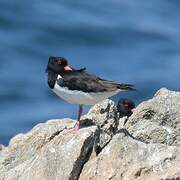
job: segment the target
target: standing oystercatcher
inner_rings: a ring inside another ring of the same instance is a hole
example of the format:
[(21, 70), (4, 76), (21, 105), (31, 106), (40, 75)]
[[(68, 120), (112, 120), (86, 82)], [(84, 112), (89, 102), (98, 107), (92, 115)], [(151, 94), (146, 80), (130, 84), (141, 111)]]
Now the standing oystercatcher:
[(75, 130), (79, 130), (79, 123), (82, 113), (83, 109), (83, 105), (93, 105), (118, 93), (122, 91), (130, 91), (135, 90), (133, 85), (129, 84), (121, 84), (111, 81), (102, 79), (94, 75), (90, 74), (85, 71), (85, 68), (77, 70), (68, 66), (68, 62), (65, 58), (61, 57), (56, 57), (50, 56), (46, 70), (48, 74), (48, 84), (52, 91), (56, 93), (59, 97), (70, 103), (75, 104), (79, 104), (79, 110), (77, 122), (74, 127)]

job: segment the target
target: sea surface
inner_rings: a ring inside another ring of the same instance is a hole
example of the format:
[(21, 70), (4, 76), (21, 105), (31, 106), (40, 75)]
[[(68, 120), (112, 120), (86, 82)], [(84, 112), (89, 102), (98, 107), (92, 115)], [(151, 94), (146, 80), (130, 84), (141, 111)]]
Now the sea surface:
[[(89, 72), (94, 73), (101, 77), (115, 81), (135, 84), (137, 92), (123, 93), (111, 98), (117, 102), (119, 98), (126, 97), (130, 98), (138, 104), (142, 101), (152, 97), (157, 90), (162, 87), (166, 87), (173, 90), (180, 90), (180, 0), (153, 0), (149, 1), (141, 0), (136, 1), (132, 0), (100, 0), (96, 1), (72, 0), (33, 0), (29, 1), (19, 0), (0, 0), (0, 144), (8, 144), (10, 138), (19, 133), (25, 133), (38, 123), (43, 123), (49, 119), (70, 117), (75, 120), (78, 106), (69, 104), (63, 101), (54, 95), (48, 87), (47, 82), (47, 75), (45, 71), (49, 55), (59, 56), (63, 56), (68, 59), (71, 66), (77, 68), (86, 67)], [(85, 107), (85, 113), (88, 111), (89, 107)]]

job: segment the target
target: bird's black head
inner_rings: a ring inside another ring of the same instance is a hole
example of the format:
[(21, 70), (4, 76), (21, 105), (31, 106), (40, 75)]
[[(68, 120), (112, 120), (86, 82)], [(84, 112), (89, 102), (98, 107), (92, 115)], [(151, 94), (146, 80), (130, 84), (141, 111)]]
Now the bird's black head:
[(68, 66), (68, 62), (65, 58), (61, 57), (57, 57), (51, 56), (49, 58), (48, 64), (46, 69), (46, 73), (51, 72), (58, 73), (56, 74), (61, 74), (67, 70), (71, 70), (72, 69)]
[(46, 73), (48, 73), (48, 84), (51, 89), (53, 89), (55, 85), (55, 83), (57, 79), (58, 75), (62, 75), (66, 72), (68, 71), (72, 71), (72, 70), (68, 65), (68, 63), (66, 59), (62, 57), (56, 57), (50, 56), (49, 59), (48, 64), (46, 69)]
[(129, 99), (123, 98), (118, 101), (117, 109), (120, 114), (121, 117), (126, 116), (132, 116), (130, 115), (134, 112), (131, 111), (135, 108), (135, 103), (131, 100)]
[(123, 98), (118, 102), (121, 103), (125, 106), (124, 107), (131, 109), (135, 108), (135, 103), (131, 100), (126, 98)]

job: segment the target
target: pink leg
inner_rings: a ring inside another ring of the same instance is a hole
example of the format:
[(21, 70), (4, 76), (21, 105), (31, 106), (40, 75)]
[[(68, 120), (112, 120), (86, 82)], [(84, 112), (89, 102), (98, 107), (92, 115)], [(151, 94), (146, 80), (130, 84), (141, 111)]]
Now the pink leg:
[(74, 127), (69, 129), (65, 134), (68, 134), (72, 132), (74, 133), (78, 131), (80, 127), (80, 120), (83, 110), (83, 105), (79, 105), (78, 117), (77, 121), (74, 126)]
[(78, 118), (76, 123), (74, 127), (76, 131), (78, 131), (80, 127), (80, 120), (83, 110), (83, 105), (79, 105), (79, 107)]

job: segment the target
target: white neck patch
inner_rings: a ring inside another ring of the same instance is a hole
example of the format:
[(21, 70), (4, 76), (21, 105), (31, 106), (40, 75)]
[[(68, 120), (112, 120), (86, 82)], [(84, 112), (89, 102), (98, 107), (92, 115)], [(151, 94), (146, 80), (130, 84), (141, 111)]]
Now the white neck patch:
[(58, 75), (57, 79), (62, 79), (62, 76)]

